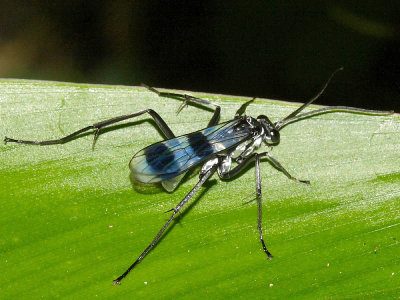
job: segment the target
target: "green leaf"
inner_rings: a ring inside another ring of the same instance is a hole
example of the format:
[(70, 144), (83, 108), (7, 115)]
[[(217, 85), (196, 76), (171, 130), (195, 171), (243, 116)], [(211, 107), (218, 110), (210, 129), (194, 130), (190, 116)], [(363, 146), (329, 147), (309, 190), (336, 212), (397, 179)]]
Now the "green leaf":
[[(131, 182), (128, 162), (137, 151), (163, 138), (147, 115), (101, 132), (94, 151), (91, 148), (93, 135), (89, 134), (62, 145), (36, 146), (9, 143), (0, 147), (0, 270), (0, 293), (4, 299), (48, 298), (62, 297), (77, 298), (191, 298), (289, 298), (398, 297), (400, 290), (400, 115), (379, 116), (339, 113), (329, 113), (293, 123), (282, 129), (280, 145), (271, 152), (293, 176), (312, 181), (310, 186), (290, 181), (266, 161), (262, 163), (263, 213), (264, 238), (275, 259), (269, 261), (262, 250), (257, 231), (257, 206), (254, 200), (255, 184), (254, 167), (249, 167), (239, 176), (227, 182), (221, 181), (215, 175), (168, 231), (162, 240), (119, 286), (112, 286), (112, 281), (130, 265), (150, 242), (169, 216), (165, 211), (175, 206), (197, 182), (196, 171), (173, 193), (166, 193), (157, 186), (140, 186)], [(177, 136), (205, 127), (212, 113), (194, 106), (187, 106), (177, 117), (176, 112), (181, 103), (177, 100), (162, 98), (144, 88), (17, 80), (1, 80), (0, 85), (0, 135), (14, 138), (38, 140), (55, 139), (98, 121), (152, 107), (164, 118)], [(249, 115), (267, 114), (275, 122), (297, 108), (298, 104), (258, 99), (246, 110)], [(230, 120), (245, 98), (195, 93), (222, 106), (222, 120)]]

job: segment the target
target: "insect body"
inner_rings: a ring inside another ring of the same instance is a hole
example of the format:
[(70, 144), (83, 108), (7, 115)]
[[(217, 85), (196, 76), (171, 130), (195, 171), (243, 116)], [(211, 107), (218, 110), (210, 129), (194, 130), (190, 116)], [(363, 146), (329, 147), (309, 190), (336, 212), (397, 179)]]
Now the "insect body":
[(195, 103), (216, 109), (207, 127), (207, 128), (178, 137), (176, 137), (168, 126), (156, 112), (149, 109), (103, 121), (83, 128), (69, 135), (57, 140), (33, 141), (5, 138), (5, 142), (13, 142), (27, 144), (41, 145), (62, 144), (87, 131), (94, 130), (94, 144), (102, 128), (147, 113), (151, 115), (167, 139), (144, 148), (133, 157), (129, 165), (133, 176), (136, 180), (145, 183), (155, 183), (160, 182), (166, 190), (173, 191), (187, 172), (195, 166), (202, 165), (199, 181), (187, 195), (173, 209), (170, 217), (152, 241), (132, 265), (120, 276), (112, 284), (119, 284), (124, 277), (138, 264), (157, 243), (169, 225), (176, 216), (206, 181), (216, 172), (222, 180), (234, 177), (247, 165), (252, 162), (255, 164), (256, 174), (256, 195), (258, 207), (258, 228), (261, 244), (269, 259), (273, 257), (267, 249), (263, 237), (261, 222), (262, 213), (261, 192), (260, 159), (265, 156), (279, 171), (284, 173), (289, 179), (302, 183), (309, 184), (308, 180), (300, 180), (294, 177), (268, 152), (257, 153), (256, 150), (264, 143), (270, 147), (278, 145), (280, 138), (280, 129), (294, 121), (324, 113), (339, 111), (354, 113), (385, 115), (393, 112), (375, 111), (341, 106), (327, 107), (300, 114), (300, 112), (322, 94), (335, 72), (334, 72), (320, 92), (314, 97), (283, 119), (275, 123), (271, 122), (267, 116), (261, 115), (255, 118), (244, 115), (246, 108), (254, 99), (243, 104), (238, 110), (233, 120), (219, 124), (220, 107), (206, 100), (183, 94), (160, 92), (152, 87), (144, 86), (162, 97), (176, 98), (184, 101), (178, 112), (188, 103)]
[[(175, 178), (184, 173), (189, 169), (204, 162), (208, 162), (200, 173), (204, 174), (213, 164), (219, 165), (219, 158), (226, 157), (230, 159), (224, 161), (218, 168), (218, 173), (222, 175), (228, 172), (231, 166), (230, 157), (242, 149), (251, 149), (260, 146), (264, 129), (260, 122), (253, 118), (248, 117), (239, 117), (231, 121), (217, 125), (176, 138), (154, 144), (142, 150), (135, 155), (130, 162), (130, 166), (134, 178), (141, 182), (145, 183), (164, 182)], [(242, 159), (242, 156), (235, 159), (238, 160)]]

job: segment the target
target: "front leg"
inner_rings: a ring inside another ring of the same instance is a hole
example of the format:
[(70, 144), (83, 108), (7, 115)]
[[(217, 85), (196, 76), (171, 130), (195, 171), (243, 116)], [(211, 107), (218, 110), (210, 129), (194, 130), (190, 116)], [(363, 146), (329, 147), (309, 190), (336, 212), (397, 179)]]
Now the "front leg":
[(258, 154), (259, 153), (254, 153), (247, 157), (243, 160), (235, 167), (234, 168), (224, 172), (221, 168), (218, 170), (218, 174), (221, 179), (229, 179), (235, 176), (242, 170), (251, 162), (258, 157), (260, 158), (265, 157), (267, 157), (271, 162), (278, 170), (282, 172), (290, 179), (297, 182), (306, 184), (310, 184), (310, 181), (306, 180), (301, 180), (296, 178), (289, 173), (272, 155), (267, 152), (265, 152)]
[[(266, 155), (266, 153), (257, 154), (259, 153), (253, 153), (253, 154), (244, 159), (241, 163), (231, 170), (229, 170), (230, 164), (230, 159), (227, 159), (227, 157), (220, 159), (219, 167), (218, 170), (218, 174), (221, 179), (229, 179), (237, 174), (251, 162), (255, 159), (256, 184), (256, 194), (258, 206), (258, 227), (260, 239), (264, 252), (266, 253), (269, 259), (272, 259), (272, 255), (267, 249), (263, 238), (262, 227), (262, 201), (261, 186), (260, 163), (260, 158)], [(229, 167), (223, 165), (225, 164), (229, 164)]]
[(263, 237), (262, 228), (262, 200), (261, 185), (260, 164), (260, 155), (256, 154), (255, 155), (255, 159), (256, 159), (255, 163), (256, 181), (256, 193), (258, 208), (258, 227), (260, 239), (264, 252), (266, 253), (269, 259), (272, 259), (273, 257), (266, 247)]
[[(260, 162), (261, 157), (267, 157), (276, 168), (285, 174), (288, 178), (297, 182), (308, 184), (311, 183), (307, 180), (300, 180), (294, 177), (274, 158), (267, 152), (259, 153), (254, 153), (247, 157), (236, 166), (234, 169), (224, 168), (223, 164), (226, 158), (220, 161), (220, 166), (218, 170), (218, 174), (221, 179), (229, 179), (238, 174), (242, 170), (251, 162), (255, 159), (256, 185), (256, 194), (258, 206), (258, 227), (260, 239), (264, 251), (270, 260), (273, 257), (266, 247), (263, 237), (262, 228), (262, 200), (261, 185)], [(229, 171), (223, 171), (227, 169)], [(227, 163), (229, 164), (229, 159)]]
[(297, 182), (302, 183), (309, 185), (311, 181), (307, 180), (301, 180), (294, 177), (275, 159), (272, 155), (267, 152), (261, 154), (263, 154), (263, 156), (267, 156), (270, 161), (278, 170), (282, 172), (290, 179)]

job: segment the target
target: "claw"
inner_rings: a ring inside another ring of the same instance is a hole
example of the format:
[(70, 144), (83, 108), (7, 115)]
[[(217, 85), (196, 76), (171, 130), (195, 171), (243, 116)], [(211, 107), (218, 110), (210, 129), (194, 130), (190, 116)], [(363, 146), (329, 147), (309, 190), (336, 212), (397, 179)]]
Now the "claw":
[(94, 137), (92, 145), (92, 151), (94, 151), (94, 148), (99, 135), (100, 129), (101, 128), (96, 128), (94, 133)]
[(13, 139), (11, 138), (5, 137), (4, 139), (4, 143), (7, 144), (9, 142), (21, 143), (20, 142), (20, 140)]
[(189, 100), (187, 98), (179, 107), (177, 111), (176, 110), (176, 115), (178, 115), (188, 104)]
[(297, 180), (301, 183), (305, 183), (304, 184), (310, 185), (310, 181), (308, 180)]
[(289, 178), (292, 179), (294, 181), (295, 181), (299, 183), (303, 183), (309, 185), (310, 185), (310, 181), (308, 180), (301, 180), (294, 177)]
[(113, 284), (114, 286), (119, 285), (121, 284), (119, 280), (118, 281), (117, 279), (113, 281)]

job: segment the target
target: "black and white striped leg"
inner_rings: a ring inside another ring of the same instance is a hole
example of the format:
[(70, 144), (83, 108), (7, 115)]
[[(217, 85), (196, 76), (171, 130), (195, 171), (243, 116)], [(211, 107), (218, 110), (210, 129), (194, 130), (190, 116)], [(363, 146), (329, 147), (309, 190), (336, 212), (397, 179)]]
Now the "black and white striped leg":
[(146, 109), (138, 112), (126, 115), (120, 116), (96, 123), (92, 125), (85, 127), (70, 134), (59, 139), (51, 140), (40, 141), (36, 141), (16, 139), (5, 137), (4, 141), (5, 143), (12, 142), (24, 144), (39, 145), (43, 146), (45, 145), (62, 144), (71, 140), (75, 138), (81, 134), (90, 130), (94, 130), (93, 148), (95, 143), (101, 129), (110, 125), (132, 118), (139, 116), (146, 113), (150, 114), (161, 131), (163, 132), (167, 139), (175, 138), (175, 136), (169, 127), (161, 117), (154, 110), (150, 109)]
[(154, 88), (142, 83), (141, 85), (146, 88), (162, 97), (176, 98), (184, 101), (178, 110), (178, 114), (188, 103), (192, 102), (210, 108), (215, 109), (214, 113), (211, 119), (208, 124), (208, 128), (209, 127), (216, 125), (218, 122), (220, 115), (221, 107), (211, 102), (204, 99), (199, 98), (185, 94), (172, 93), (168, 92), (161, 92)]
[(143, 259), (148, 253), (158, 242), (162, 235), (174, 218), (189, 201), (200, 188), (215, 172), (218, 166), (216, 165), (213, 167), (204, 174), (203, 174), (198, 182), (195, 186), (176, 207), (172, 209), (173, 213), (152, 241), (137, 259), (123, 274), (113, 281), (113, 285), (120, 284), (121, 280), (126, 277), (133, 268), (143, 260)]
[(260, 163), (260, 156), (257, 154), (255, 154), (255, 162), (256, 182), (256, 193), (258, 208), (258, 229), (261, 243), (264, 251), (267, 255), (269, 259), (272, 259), (273, 257), (266, 247), (263, 237), (262, 226), (262, 199), (261, 184)]

